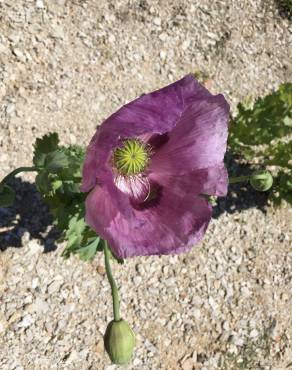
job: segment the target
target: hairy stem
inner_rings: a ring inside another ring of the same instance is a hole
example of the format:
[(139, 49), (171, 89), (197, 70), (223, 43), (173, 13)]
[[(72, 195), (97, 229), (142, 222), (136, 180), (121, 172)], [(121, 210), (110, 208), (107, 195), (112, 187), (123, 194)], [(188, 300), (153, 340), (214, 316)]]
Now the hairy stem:
[(0, 183), (0, 187), (4, 185), (4, 184), (8, 182), (8, 180), (16, 175), (21, 172), (28, 172), (35, 171), (39, 170), (35, 167), (20, 167), (14, 170), (3, 178), (3, 179)]
[(109, 281), (111, 288), (112, 293), (113, 305), (114, 321), (120, 321), (120, 306), (118, 290), (117, 286), (113, 277), (112, 274), (110, 263), (110, 252), (109, 247), (107, 242), (105, 240), (104, 249), (105, 265), (107, 277)]
[(233, 184), (243, 182), (249, 181), (249, 180), (251, 176), (249, 175), (246, 176), (232, 177), (229, 178), (229, 184)]

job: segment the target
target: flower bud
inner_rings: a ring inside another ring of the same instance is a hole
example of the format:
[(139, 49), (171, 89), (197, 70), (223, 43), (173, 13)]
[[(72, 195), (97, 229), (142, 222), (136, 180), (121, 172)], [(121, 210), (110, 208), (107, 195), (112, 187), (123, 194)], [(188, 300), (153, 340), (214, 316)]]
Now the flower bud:
[(262, 171), (264, 170), (256, 172), (250, 177), (250, 183), (255, 190), (262, 192), (269, 190), (272, 186), (273, 182), (273, 178), (270, 172), (268, 171)]
[(135, 344), (135, 336), (132, 330), (126, 321), (122, 319), (118, 321), (111, 321), (108, 325), (104, 337), (104, 342), (105, 348), (111, 360), (114, 364), (118, 364), (122, 365), (128, 363), (132, 356)]

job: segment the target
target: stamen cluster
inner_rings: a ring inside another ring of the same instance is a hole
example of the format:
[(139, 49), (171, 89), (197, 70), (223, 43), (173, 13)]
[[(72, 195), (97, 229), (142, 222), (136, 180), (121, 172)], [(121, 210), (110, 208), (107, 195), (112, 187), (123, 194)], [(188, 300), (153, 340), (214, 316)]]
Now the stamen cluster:
[(122, 146), (118, 147), (113, 154), (113, 158), (114, 166), (116, 167), (120, 174), (127, 175), (132, 175), (140, 173), (144, 171), (149, 161), (149, 150), (147, 146), (141, 141), (137, 139), (127, 139), (122, 142)]

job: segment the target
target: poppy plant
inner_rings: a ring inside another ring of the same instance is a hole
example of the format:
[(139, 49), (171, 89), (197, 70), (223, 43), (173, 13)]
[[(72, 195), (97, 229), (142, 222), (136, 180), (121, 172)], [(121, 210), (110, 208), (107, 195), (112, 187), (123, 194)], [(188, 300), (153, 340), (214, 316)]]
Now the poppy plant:
[[(113, 307), (113, 320), (109, 322), (104, 337), (104, 346), (113, 364), (127, 364), (133, 356), (136, 340), (130, 325), (120, 316), (120, 303), (117, 285), (112, 274), (110, 262), (112, 254), (120, 258), (147, 255), (176, 254), (187, 251), (202, 239), (212, 215), (212, 208), (208, 201), (209, 196), (226, 196), (228, 184), (247, 182), (257, 191), (268, 191), (274, 182), (271, 173), (261, 169), (252, 174), (229, 178), (224, 163), (228, 130), (229, 106), (222, 94), (214, 96), (190, 74), (182, 79), (159, 90), (144, 95), (124, 106), (103, 122), (94, 135), (87, 149), (85, 160), (83, 148), (74, 146), (66, 147), (59, 145), (58, 135), (54, 132), (36, 140), (33, 163), (34, 167), (21, 167), (8, 174), (0, 183), (0, 207), (11, 206), (16, 195), (8, 183), (18, 172), (37, 171), (36, 184), (50, 208), (68, 243), (63, 255), (67, 257), (72, 253), (76, 253), (84, 260), (91, 260), (99, 249), (104, 252), (106, 274), (111, 288)], [(83, 204), (85, 196), (86, 222), (99, 236), (93, 235), (84, 221)], [(80, 195), (80, 169), (83, 162), (83, 169), (81, 191), (89, 194)]]
[(89, 193), (86, 200), (86, 220), (90, 227), (108, 242), (114, 254), (120, 258), (147, 255), (177, 254), (188, 250), (201, 240), (211, 219), (212, 209), (205, 195), (226, 196), (228, 184), (228, 175), (223, 162), (226, 148), (228, 129), (229, 106), (222, 94), (213, 95), (190, 74), (180, 80), (159, 90), (143, 95), (121, 108), (107, 119), (99, 126), (88, 147), (83, 168), (83, 178), (81, 190)]

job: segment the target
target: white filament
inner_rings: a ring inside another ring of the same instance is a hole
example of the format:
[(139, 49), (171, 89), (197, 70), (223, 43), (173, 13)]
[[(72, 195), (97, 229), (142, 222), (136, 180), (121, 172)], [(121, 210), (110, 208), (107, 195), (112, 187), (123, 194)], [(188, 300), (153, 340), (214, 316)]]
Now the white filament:
[(140, 174), (136, 175), (128, 176), (118, 175), (117, 175), (115, 179), (115, 184), (119, 190), (128, 195), (135, 200), (141, 202), (145, 201), (148, 197), (150, 192), (150, 184), (148, 178)]

